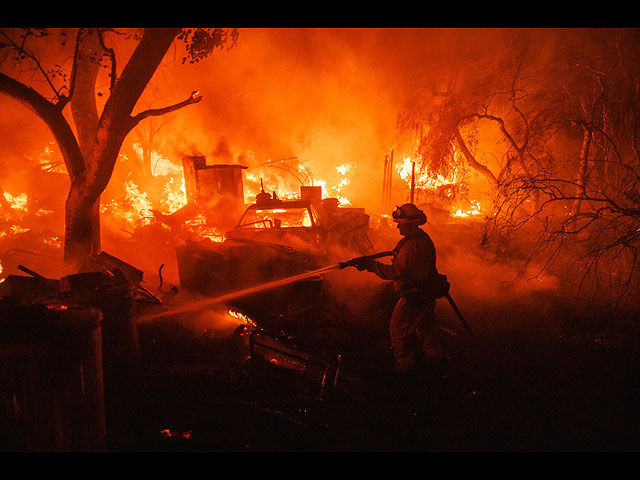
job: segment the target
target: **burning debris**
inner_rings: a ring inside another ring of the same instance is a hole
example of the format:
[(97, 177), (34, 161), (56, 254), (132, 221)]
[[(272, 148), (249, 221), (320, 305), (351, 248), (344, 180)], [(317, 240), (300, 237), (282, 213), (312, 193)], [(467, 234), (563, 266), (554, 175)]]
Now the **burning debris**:
[[(311, 271), (338, 260), (335, 256), (337, 248), (343, 252), (351, 249), (369, 254), (373, 247), (369, 235), (368, 217), (361, 208), (340, 207), (336, 198), (322, 198), (322, 186), (301, 186), (298, 198), (280, 199), (277, 192), (267, 193), (261, 181), (261, 191), (256, 195), (255, 202), (249, 205), (233, 219), (232, 228), (226, 230), (219, 241), (212, 241), (210, 237), (197, 240), (189, 239), (176, 246), (176, 252), (181, 286), (188, 291), (202, 295), (215, 296)], [(184, 158), (184, 169), (191, 200), (183, 210), (175, 213), (183, 215), (189, 207), (191, 212), (204, 211), (205, 224), (220, 227), (230, 223), (228, 219), (221, 219), (220, 214), (230, 215), (244, 205), (242, 167), (237, 165), (207, 165), (204, 157)], [(270, 292), (264, 296), (260, 314), (275, 316), (301, 314), (317, 307), (319, 282), (310, 279), (306, 284), (309, 288), (308, 295), (300, 295), (301, 284), (295, 286), (297, 294), (287, 291)], [(206, 211), (215, 211), (217, 216), (207, 215)], [(168, 217), (165, 221), (168, 225), (172, 221)], [(251, 304), (260, 304), (252, 298)]]

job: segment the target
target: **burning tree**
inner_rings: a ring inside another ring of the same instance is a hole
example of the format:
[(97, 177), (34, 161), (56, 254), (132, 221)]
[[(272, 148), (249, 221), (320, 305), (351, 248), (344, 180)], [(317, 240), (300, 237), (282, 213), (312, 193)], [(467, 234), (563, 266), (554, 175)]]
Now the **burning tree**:
[(552, 272), (580, 291), (589, 284), (589, 298), (599, 291), (599, 299), (610, 305), (636, 298), (640, 288), (637, 253), (640, 227), (640, 168), (638, 116), (640, 112), (638, 34), (637, 30), (573, 30), (550, 34), (536, 51), (526, 42), (505, 45), (455, 71), (432, 77), (432, 82), (422, 89), (412, 107), (402, 114), (400, 124), (402, 131), (417, 139), (417, 152), (432, 172), (447, 172), (462, 161), (486, 178), (493, 204), (485, 226), (483, 245), (503, 254), (510, 254), (524, 260), (523, 265), (541, 261), (541, 271)]
[[(534, 70), (539, 67), (532, 63), (526, 43), (515, 42), (508, 46), (502, 46), (489, 54), (454, 70), (445, 70), (439, 75), (434, 75), (411, 97), (409, 107), (399, 115), (399, 129), (409, 141), (414, 142), (416, 154), (433, 175), (448, 176), (464, 163), (485, 178), (494, 195), (507, 178), (518, 174), (533, 175), (541, 168), (540, 156), (544, 154), (542, 139), (550, 126), (546, 115), (549, 107), (537, 85), (530, 78), (540, 73)], [(492, 138), (493, 148), (487, 148), (482, 143), (487, 136)]]
[[(52, 133), (64, 159), (70, 181), (65, 210), (65, 229), (64, 258), (66, 262), (74, 262), (100, 250), (99, 204), (101, 194), (109, 183), (122, 143), (129, 132), (145, 118), (162, 115), (201, 101), (202, 97), (195, 91), (183, 101), (161, 108), (145, 110), (132, 115), (137, 102), (175, 40), (182, 40), (187, 48), (183, 61), (197, 62), (208, 56), (216, 48), (235, 45), (237, 38), (236, 30), (214, 29), (151, 28), (126, 32), (100, 28), (56, 29), (28, 29), (0, 29), (0, 91), (22, 103), (44, 121)], [(139, 41), (122, 69), (117, 69), (116, 43), (123, 37)], [(109, 86), (106, 101), (96, 87), (103, 69), (107, 71)], [(72, 122), (64, 115), (70, 106)], [(99, 112), (98, 98), (103, 104)]]

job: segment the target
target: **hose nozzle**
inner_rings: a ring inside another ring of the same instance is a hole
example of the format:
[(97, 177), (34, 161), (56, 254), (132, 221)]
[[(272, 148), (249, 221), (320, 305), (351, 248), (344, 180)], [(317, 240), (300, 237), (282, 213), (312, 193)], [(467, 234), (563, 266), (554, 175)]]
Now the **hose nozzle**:
[(353, 266), (357, 267), (359, 264), (363, 264), (368, 261), (379, 258), (393, 255), (393, 251), (386, 251), (375, 254), (358, 257), (352, 259), (344, 262), (339, 262), (340, 270), (348, 267)]

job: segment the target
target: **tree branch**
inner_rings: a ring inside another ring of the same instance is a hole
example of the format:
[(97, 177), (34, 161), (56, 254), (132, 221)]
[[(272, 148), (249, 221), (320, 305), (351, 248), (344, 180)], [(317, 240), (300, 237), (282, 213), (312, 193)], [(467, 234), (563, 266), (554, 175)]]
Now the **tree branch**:
[(466, 158), (471, 167), (477, 170), (477, 171), (485, 176), (493, 187), (497, 187), (498, 183), (493, 173), (485, 166), (479, 163), (475, 158), (468, 148), (462, 137), (458, 128), (456, 127), (454, 130), (454, 140), (457, 144)]
[(109, 56), (111, 60), (110, 86), (110, 92), (113, 91), (116, 81), (117, 70), (116, 69), (116, 56), (115, 52), (112, 48), (108, 48), (104, 42), (104, 36), (105, 30), (101, 28), (98, 32), (98, 37), (101, 47), (106, 51)]
[(58, 104), (58, 108), (61, 110), (70, 102), (75, 90), (77, 67), (78, 69), (78, 63), (81, 37), (83, 29), (79, 28), (76, 37), (76, 43), (70, 78), (70, 82), (67, 96), (62, 96)]
[(62, 152), (71, 181), (85, 171), (85, 164), (78, 143), (72, 130), (59, 108), (33, 89), (26, 86), (20, 82), (0, 72), (0, 91), (10, 96), (21, 103), (34, 112), (45, 122), (53, 134)]
[(146, 110), (132, 117), (130, 123), (129, 130), (133, 129), (141, 120), (151, 116), (160, 116), (182, 108), (191, 104), (198, 103), (203, 100), (198, 91), (193, 91), (190, 97), (183, 101), (173, 105), (162, 108)]
[(31, 60), (35, 65), (37, 69), (42, 75), (49, 86), (54, 93), (57, 100), (63, 97), (53, 84), (51, 80), (38, 59), (31, 53), (24, 49), (24, 45), (25, 47), (27, 37), (31, 34), (29, 30), (25, 35), (23, 41), (21, 45), (17, 45), (14, 40), (7, 35), (0, 29), (0, 34), (11, 44), (13, 48), (23, 55)]

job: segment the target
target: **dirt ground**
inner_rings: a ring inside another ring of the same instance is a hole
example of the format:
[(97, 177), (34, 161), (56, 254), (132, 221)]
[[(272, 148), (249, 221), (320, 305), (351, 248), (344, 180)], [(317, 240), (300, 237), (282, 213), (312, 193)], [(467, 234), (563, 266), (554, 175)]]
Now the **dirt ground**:
[[(134, 397), (108, 424), (109, 451), (310, 452), (636, 452), (640, 446), (640, 328), (637, 321), (621, 322), (577, 309), (573, 303), (564, 301), (548, 283), (505, 289), (490, 296), (485, 293), (497, 270), (477, 270), (478, 258), (457, 262), (467, 243), (444, 243), (444, 232), (431, 232), (439, 248), (439, 267), (452, 281), (452, 295), (475, 336), (470, 336), (446, 300), (438, 300), (437, 313), (447, 360), (405, 376), (393, 374), (386, 327), (393, 298), (386, 286), (363, 276), (335, 277), (328, 292), (363, 300), (360, 305), (322, 300), (319, 307), (299, 317), (276, 324), (239, 327), (223, 334), (193, 327), (170, 317), (138, 324), (143, 372)], [(273, 356), (266, 361), (249, 347), (263, 327), (275, 336), (283, 336), (279, 360)]]

